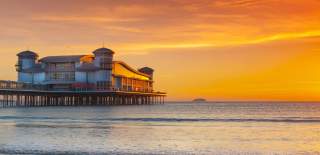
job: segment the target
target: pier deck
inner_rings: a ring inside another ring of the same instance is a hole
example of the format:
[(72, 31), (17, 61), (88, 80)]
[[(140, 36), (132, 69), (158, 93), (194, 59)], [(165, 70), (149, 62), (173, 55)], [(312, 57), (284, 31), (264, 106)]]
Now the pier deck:
[(30, 107), (53, 106), (74, 106), (111, 105), (128, 105), (151, 104), (163, 104), (166, 94), (161, 92), (137, 92), (131, 91), (111, 90), (96, 90), (74, 91), (65, 91), (45, 90), (38, 86), (19, 83), (12, 81), (0, 81), (0, 107)]

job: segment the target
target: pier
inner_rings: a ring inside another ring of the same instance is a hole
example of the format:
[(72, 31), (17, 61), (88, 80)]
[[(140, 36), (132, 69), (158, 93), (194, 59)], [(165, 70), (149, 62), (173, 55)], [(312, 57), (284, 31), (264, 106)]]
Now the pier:
[(161, 92), (150, 92), (134, 91), (112, 90), (68, 90), (60, 91), (50, 90), (41, 85), (31, 84), (12, 81), (0, 81), (0, 107), (35, 107), (58, 106), (94, 106), (117, 105), (131, 105), (154, 104), (163, 104), (166, 94)]
[(162, 104), (163, 104), (166, 93), (155, 91), (153, 90), (154, 81), (153, 77), (154, 71), (152, 68), (145, 66), (141, 68), (135, 69), (124, 62), (112, 60), (115, 52), (107, 48), (103, 47), (95, 50), (90, 54), (76, 55), (68, 55), (48, 56), (40, 58), (38, 54), (28, 50), (17, 53), (18, 60), (15, 66), (17, 73), (17, 81), (0, 81), (0, 107), (30, 107), (53, 106), (87, 106), (118, 105)]

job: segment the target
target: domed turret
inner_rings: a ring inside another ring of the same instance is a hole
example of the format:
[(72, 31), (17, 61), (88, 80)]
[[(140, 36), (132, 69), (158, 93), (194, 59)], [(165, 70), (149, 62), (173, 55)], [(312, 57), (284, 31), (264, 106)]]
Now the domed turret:
[(16, 70), (19, 71), (23, 71), (25, 69), (32, 68), (35, 64), (39, 56), (38, 55), (38, 54), (32, 51), (26, 50), (28, 51), (24, 51), (17, 54), (18, 58), (18, 63), (16, 65)]
[(145, 74), (149, 75), (152, 80), (153, 78), (153, 74), (154, 70), (152, 68), (148, 67), (142, 67), (144, 68), (140, 68), (138, 71)]
[(104, 70), (111, 70), (112, 68), (112, 66), (113, 56), (115, 52), (110, 49), (104, 47), (102, 48), (96, 49), (93, 53), (95, 56), (94, 62), (95, 66), (99, 67)]
[(106, 48), (102, 47), (104, 48), (99, 48), (94, 51), (93, 50), (93, 54), (97, 56), (104, 55), (113, 55), (115, 52), (110, 49)]
[(112, 72), (113, 56), (115, 52), (110, 49), (103, 47), (101, 48), (99, 48), (93, 51), (93, 53), (95, 57), (93, 62), (94, 64), (94, 66), (96, 66), (98, 71), (96, 71), (95, 76), (95, 80), (97, 84), (98, 87), (103, 86), (101, 87), (111, 86), (112, 80)]
[(38, 54), (32, 51), (26, 50), (28, 51), (23, 51), (17, 54), (18, 57), (21, 58), (32, 58), (37, 59), (39, 57)]
[(15, 66), (18, 73), (18, 81), (21, 82), (28, 82), (32, 83), (34, 82), (34, 78), (32, 74), (31, 74), (27, 72), (31, 70), (30, 69), (36, 68), (35, 67), (37, 64), (38, 54), (32, 51), (28, 50), (27, 51), (23, 51), (17, 54), (18, 57), (18, 61)]

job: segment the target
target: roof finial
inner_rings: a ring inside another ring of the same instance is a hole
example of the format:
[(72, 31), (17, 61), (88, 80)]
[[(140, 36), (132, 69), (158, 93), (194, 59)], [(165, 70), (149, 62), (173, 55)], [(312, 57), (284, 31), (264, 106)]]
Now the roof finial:
[(105, 42), (103, 41), (102, 47), (105, 48)]

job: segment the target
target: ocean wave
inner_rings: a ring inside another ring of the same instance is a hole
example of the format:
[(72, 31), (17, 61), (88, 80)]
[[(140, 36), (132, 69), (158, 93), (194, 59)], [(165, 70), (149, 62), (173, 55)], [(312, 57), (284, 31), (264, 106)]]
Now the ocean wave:
[(79, 151), (75, 151), (71, 150), (69, 151), (49, 150), (34, 150), (26, 149), (22, 150), (18, 149), (12, 149), (0, 148), (0, 154), (31, 154), (46, 155), (50, 154), (55, 155), (81, 155), (79, 154), (88, 155), (92, 155), (90, 154), (99, 155), (136, 155), (143, 155), (148, 153), (134, 153), (116, 152), (112, 151), (100, 152)]
[(22, 120), (25, 122), (31, 121), (34, 122), (40, 121), (38, 122), (65, 123), (92, 123), (115, 122), (274, 122), (295, 123), (320, 123), (320, 117), (282, 117), (260, 118), (159, 118), (155, 117), (137, 118), (128, 117), (118, 118), (77, 118), (61, 117), (57, 117), (23, 116), (0, 116), (0, 122), (4, 120), (14, 121), (15, 120)]
[(21, 123), (23, 124), (18, 123), (20, 124), (15, 124), (15, 127), (22, 128), (60, 128), (77, 129), (81, 128), (86, 129), (109, 129), (113, 128), (111, 126), (103, 125), (92, 125), (76, 124), (71, 125), (69, 124), (29, 124)]
[(98, 120), (103, 120), (108, 121), (106, 120), (113, 121), (130, 121), (149, 122), (278, 122), (297, 123), (320, 123), (320, 119), (296, 119), (286, 119), (272, 118), (268, 119), (252, 118), (200, 118), (202, 119), (196, 118), (109, 118), (107, 119), (100, 119)]
[[(288, 117), (280, 118), (282, 117), (278, 117), (274, 118), (224, 118), (103, 118), (83, 119), (64, 119), (66, 120), (59, 118), (60, 119), (54, 118), (46, 119), (37, 118), (33, 118), (31, 119), (44, 120), (51, 120), (47, 122), (56, 122), (67, 123), (71, 121), (69, 120), (75, 120), (72, 122), (88, 123), (111, 122), (163, 122), (277, 122), (298, 123), (320, 123), (320, 119), (316, 117), (315, 118), (311, 117), (305, 117), (307, 118), (299, 117)], [(55, 120), (57, 121), (52, 121)]]
[(0, 120), (13, 120), (28, 119), (47, 120), (51, 120), (55, 119), (53, 120), (62, 119), (69, 119), (65, 117), (54, 117), (38, 116), (0, 116)]

